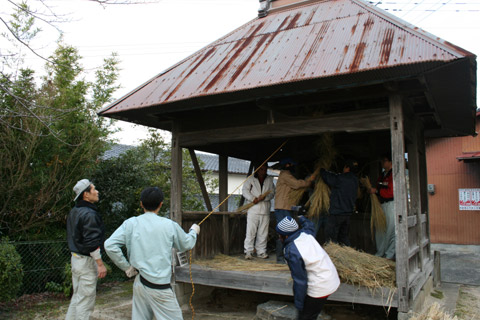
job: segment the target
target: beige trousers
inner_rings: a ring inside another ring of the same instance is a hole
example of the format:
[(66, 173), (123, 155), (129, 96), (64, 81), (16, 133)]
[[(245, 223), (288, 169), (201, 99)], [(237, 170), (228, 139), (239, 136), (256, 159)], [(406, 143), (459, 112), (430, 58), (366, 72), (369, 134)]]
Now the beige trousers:
[(85, 256), (74, 253), (72, 253), (71, 261), (72, 273), (73, 294), (66, 317), (66, 320), (88, 320), (93, 312), (95, 303), (97, 278), (97, 266), (95, 260), (89, 256)]

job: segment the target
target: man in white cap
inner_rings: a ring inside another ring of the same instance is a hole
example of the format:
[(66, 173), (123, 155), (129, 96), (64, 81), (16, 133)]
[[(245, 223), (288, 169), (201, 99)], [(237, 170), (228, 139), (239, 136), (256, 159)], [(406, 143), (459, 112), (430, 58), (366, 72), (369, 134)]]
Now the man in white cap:
[(294, 303), (298, 311), (298, 319), (304, 320), (309, 319), (315, 320), (320, 313), (329, 295), (335, 292), (340, 285), (340, 281), (335, 267), (328, 255), (315, 239), (315, 228), (313, 223), (303, 216), (299, 216), (299, 222), (303, 228), (301, 230), (294, 218), (287, 216), (276, 225), (276, 230), (284, 246), (284, 257), (289, 267), (293, 281)]
[(104, 238), (104, 225), (95, 203), (99, 202), (99, 193), (88, 179), (82, 179), (75, 184), (74, 188), (76, 205), (70, 212), (67, 218), (67, 242), (72, 255), (71, 258), (72, 276), (73, 294), (66, 317), (67, 320), (72, 320), (89, 319), (93, 311), (95, 302), (97, 278), (105, 278), (107, 271), (101, 257), (100, 248), (103, 244)]

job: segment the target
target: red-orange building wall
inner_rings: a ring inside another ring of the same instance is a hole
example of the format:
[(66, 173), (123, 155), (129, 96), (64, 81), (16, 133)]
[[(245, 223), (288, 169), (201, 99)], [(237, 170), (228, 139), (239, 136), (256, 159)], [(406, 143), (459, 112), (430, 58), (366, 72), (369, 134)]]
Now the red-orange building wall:
[[(430, 228), (431, 242), (436, 243), (463, 244), (480, 244), (480, 211), (469, 211), (459, 210), (459, 189), (470, 188), (480, 188), (480, 159), (467, 161), (461, 161), (456, 158), (463, 155), (468, 156), (467, 152), (480, 152), (480, 137), (470, 137), (431, 139), (426, 141), (427, 173), (428, 184), (435, 184), (435, 195), (429, 195)], [(477, 120), (476, 131), (480, 132), (479, 114), (477, 112)]]

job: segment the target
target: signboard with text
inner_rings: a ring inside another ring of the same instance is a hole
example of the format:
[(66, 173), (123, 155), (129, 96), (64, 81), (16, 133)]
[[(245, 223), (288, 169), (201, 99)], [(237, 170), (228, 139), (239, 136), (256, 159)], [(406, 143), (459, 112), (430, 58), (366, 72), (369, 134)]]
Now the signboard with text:
[(459, 209), (462, 210), (480, 210), (480, 188), (475, 188), (477, 189), (459, 189)]

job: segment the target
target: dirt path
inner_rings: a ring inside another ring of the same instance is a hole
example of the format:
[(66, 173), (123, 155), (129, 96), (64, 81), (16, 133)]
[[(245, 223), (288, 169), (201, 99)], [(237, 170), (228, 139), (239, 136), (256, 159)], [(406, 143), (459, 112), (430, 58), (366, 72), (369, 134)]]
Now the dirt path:
[[(212, 295), (203, 301), (196, 302), (194, 306), (195, 315), (194, 320), (222, 320), (226, 319), (239, 320), (255, 319), (257, 305), (271, 300), (289, 302), (292, 298), (258, 293), (223, 289), (215, 289)], [(94, 314), (91, 320), (124, 320), (131, 319), (131, 311), (132, 281), (101, 284), (98, 290)], [(0, 319), (41, 320), (57, 320), (64, 319), (70, 301), (60, 296), (42, 294), (34, 296), (24, 297), (23, 301), (16, 307), (16, 311), (0, 312)], [(391, 312), (387, 317), (384, 308), (361, 305), (355, 305), (331, 301), (326, 304), (323, 320), (357, 320), (396, 319), (396, 311)], [(458, 298), (453, 308), (459, 320), (480, 320), (480, 286), (458, 285)], [(440, 294), (430, 298), (426, 304), (437, 302), (441, 305), (448, 299)], [(188, 306), (183, 306), (184, 319), (192, 319), (192, 312)]]

